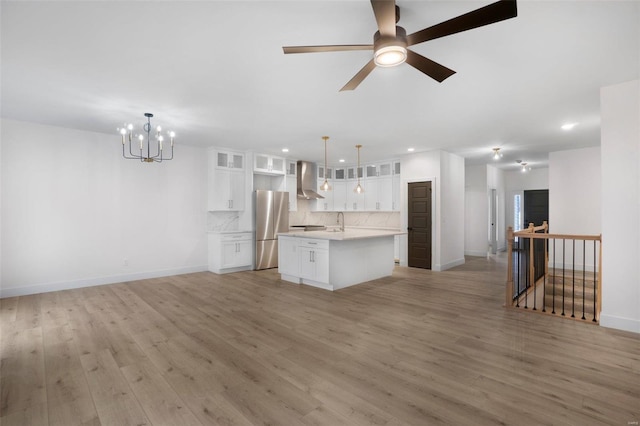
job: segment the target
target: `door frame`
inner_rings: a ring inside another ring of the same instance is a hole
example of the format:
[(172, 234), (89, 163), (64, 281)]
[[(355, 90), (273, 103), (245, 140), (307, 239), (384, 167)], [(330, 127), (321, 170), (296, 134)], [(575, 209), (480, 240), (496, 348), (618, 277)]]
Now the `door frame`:
[(433, 176), (427, 177), (402, 179), (400, 191), (401, 215), (401, 231), (406, 233), (399, 236), (399, 244), (400, 266), (408, 267), (408, 236), (407, 232), (408, 222), (408, 184), (419, 182), (431, 182), (431, 261), (432, 271), (440, 271), (440, 258), (439, 245), (436, 245), (440, 237), (440, 229), (435, 225), (439, 222), (437, 204), (438, 193), (437, 186), (437, 179)]

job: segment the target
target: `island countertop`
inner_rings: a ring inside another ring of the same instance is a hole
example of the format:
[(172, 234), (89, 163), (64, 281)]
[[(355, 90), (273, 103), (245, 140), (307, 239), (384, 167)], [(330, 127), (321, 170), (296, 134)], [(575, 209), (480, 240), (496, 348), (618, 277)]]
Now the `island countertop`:
[(384, 230), (376, 229), (354, 228), (348, 228), (343, 231), (336, 230), (306, 231), (291, 231), (277, 234), (280, 236), (299, 237), (311, 239), (334, 240), (339, 241), (364, 239), (407, 234), (399, 230)]

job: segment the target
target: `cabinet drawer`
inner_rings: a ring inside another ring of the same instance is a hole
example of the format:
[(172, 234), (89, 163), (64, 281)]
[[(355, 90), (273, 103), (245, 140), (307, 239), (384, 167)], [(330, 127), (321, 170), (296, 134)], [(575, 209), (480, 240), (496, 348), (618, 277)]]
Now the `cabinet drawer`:
[(230, 234), (221, 234), (221, 241), (234, 241), (251, 240), (252, 238), (252, 234), (250, 233), (234, 233)]
[(328, 249), (329, 247), (329, 242), (328, 240), (316, 239), (301, 239), (298, 245), (312, 248), (323, 249)]

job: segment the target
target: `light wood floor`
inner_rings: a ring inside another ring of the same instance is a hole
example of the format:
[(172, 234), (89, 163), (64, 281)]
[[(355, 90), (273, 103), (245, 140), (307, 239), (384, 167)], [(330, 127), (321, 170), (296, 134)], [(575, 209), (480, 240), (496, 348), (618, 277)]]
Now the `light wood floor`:
[(592, 325), (502, 308), (506, 265), (501, 259), (468, 258), (465, 265), (443, 273), (397, 267), (393, 276), (333, 293), (280, 281), (275, 270), (222, 275), (199, 273), (1, 300), (1, 425), (236, 425), (447, 425), (628, 425), (640, 422), (640, 336)]

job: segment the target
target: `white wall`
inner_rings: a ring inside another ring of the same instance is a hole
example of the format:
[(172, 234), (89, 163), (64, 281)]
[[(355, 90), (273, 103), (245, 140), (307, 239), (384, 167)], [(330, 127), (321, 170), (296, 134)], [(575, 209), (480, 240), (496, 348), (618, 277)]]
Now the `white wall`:
[[(432, 270), (437, 271), (444, 270), (464, 263), (464, 158), (441, 151), (430, 151), (404, 156), (401, 160), (401, 206), (407, 206), (407, 185), (411, 182), (431, 181), (432, 185)], [(401, 266), (407, 266), (407, 240), (405, 235), (400, 240), (400, 262)], [(401, 210), (401, 229), (407, 229), (407, 211), (406, 207)]]
[(441, 212), (441, 255), (440, 264), (435, 266), (435, 270), (445, 270), (465, 263), (464, 254), (465, 224), (465, 173), (464, 158), (441, 150), (440, 154), (441, 168)]
[(2, 214), (1, 233), (3, 253), (0, 295), (4, 297), (196, 271), (206, 270), (207, 252), (205, 228), (206, 214), (206, 151), (177, 143), (174, 160), (157, 165), (122, 159), (119, 135), (108, 135), (7, 120), (2, 120)]
[(465, 255), (476, 256), (486, 256), (488, 251), (487, 224), (489, 219), (488, 216), (487, 179), (487, 165), (475, 165), (473, 166), (467, 166), (465, 170), (465, 246), (464, 251)]
[(577, 234), (591, 234), (596, 235), (601, 233), (601, 180), (600, 147), (589, 148), (549, 153), (549, 223), (553, 225), (553, 233)]
[(602, 179), (602, 224), (603, 246), (602, 273), (602, 300), (601, 325), (640, 333), (640, 150), (640, 81), (636, 80), (630, 82), (601, 88), (601, 157)]
[(507, 226), (505, 217), (506, 211), (506, 189), (505, 172), (492, 165), (487, 165), (487, 187), (489, 192), (493, 189), (495, 189), (497, 198), (496, 215), (497, 243), (499, 251), (506, 250), (506, 230)]
[[(555, 152), (549, 153), (549, 222), (551, 233), (597, 235), (601, 234), (601, 180), (600, 147)], [(575, 241), (575, 254), (572, 241), (566, 241), (564, 252), (558, 242), (555, 252), (553, 244), (549, 248), (549, 262), (553, 262), (554, 256), (558, 264), (564, 263), (568, 268), (574, 267), (579, 271), (584, 269), (592, 272), (599, 261), (599, 246), (592, 241), (583, 242)], [(594, 261), (594, 252), (596, 256)]]

